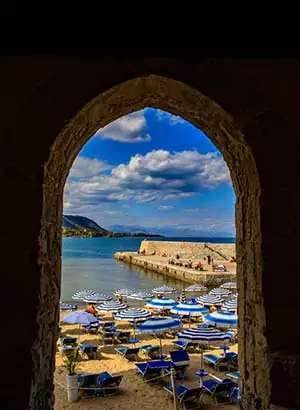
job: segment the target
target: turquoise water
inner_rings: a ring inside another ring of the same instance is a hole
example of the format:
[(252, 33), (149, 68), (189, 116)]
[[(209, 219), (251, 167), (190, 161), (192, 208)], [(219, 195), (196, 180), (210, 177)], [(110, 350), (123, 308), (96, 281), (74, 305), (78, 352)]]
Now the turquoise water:
[[(111, 293), (115, 290), (120, 288), (149, 289), (162, 284), (170, 284), (180, 289), (184, 286), (182, 282), (131, 266), (115, 260), (113, 256), (116, 251), (137, 251), (143, 238), (132, 237), (124, 238), (63, 238), (62, 251), (62, 291), (61, 300), (68, 302), (72, 300), (71, 297), (74, 292), (81, 289), (93, 289), (105, 293)], [(157, 238), (157, 240), (179, 241), (184, 239), (185, 241), (196, 242), (235, 243), (234, 238)]]

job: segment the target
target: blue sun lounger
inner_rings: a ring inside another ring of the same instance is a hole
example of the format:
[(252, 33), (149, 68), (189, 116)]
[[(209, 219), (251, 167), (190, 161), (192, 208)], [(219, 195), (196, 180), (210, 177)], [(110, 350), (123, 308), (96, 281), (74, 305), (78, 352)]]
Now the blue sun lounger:
[[(179, 384), (176, 386), (177, 390), (177, 394), (179, 403), (182, 407), (184, 410), (193, 409), (201, 409), (200, 398), (201, 394), (203, 391), (202, 387), (198, 386), (190, 388), (182, 384)], [(167, 386), (169, 387), (164, 387), (164, 391), (165, 390), (173, 396), (174, 395), (172, 386)]]
[(170, 355), (172, 363), (172, 367), (174, 367), (176, 372), (177, 377), (185, 378), (184, 377), (184, 375), (189, 365), (190, 359), (189, 355), (188, 354), (185, 350), (179, 350), (175, 351), (170, 351)]
[(209, 394), (214, 400), (217, 405), (220, 402), (227, 402), (232, 400), (231, 395), (232, 397), (232, 392), (236, 385), (233, 381), (227, 378), (224, 379), (220, 381), (218, 381), (214, 379), (210, 379), (202, 381), (202, 386), (205, 393)]
[(113, 390), (118, 389), (120, 384), (123, 377), (122, 375), (118, 375), (114, 376), (107, 372), (101, 372), (103, 373), (91, 374), (77, 374), (77, 383), (79, 388), (83, 390), (86, 395), (97, 395), (95, 396), (105, 395), (108, 391), (110, 394)]
[(151, 379), (155, 379), (155, 381), (156, 381), (160, 380), (156, 378), (164, 374), (169, 374), (169, 372), (171, 368), (171, 361), (163, 360), (153, 360), (153, 361), (138, 363), (135, 364), (137, 370), (143, 377), (149, 381), (151, 381)]
[(213, 354), (207, 354), (203, 355), (203, 361), (207, 363), (214, 366), (214, 368), (218, 370), (222, 367), (230, 367), (231, 363), (234, 363), (237, 359), (238, 355), (233, 352), (229, 352), (224, 355), (218, 356), (217, 356)]
[(240, 379), (240, 372), (238, 371), (235, 372), (227, 373), (226, 376), (237, 381), (238, 380)]
[(77, 343), (77, 338), (73, 337), (61, 337), (60, 340), (63, 346), (64, 345), (76, 345)]
[(124, 357), (128, 360), (130, 360), (135, 359), (137, 362), (137, 356), (139, 352), (139, 347), (135, 348), (125, 347), (121, 347), (119, 348), (115, 348), (115, 351), (119, 354)]
[(97, 351), (98, 347), (97, 345), (85, 344), (83, 344), (79, 346), (79, 347), (82, 353), (86, 354), (89, 359), (95, 359), (97, 355)]

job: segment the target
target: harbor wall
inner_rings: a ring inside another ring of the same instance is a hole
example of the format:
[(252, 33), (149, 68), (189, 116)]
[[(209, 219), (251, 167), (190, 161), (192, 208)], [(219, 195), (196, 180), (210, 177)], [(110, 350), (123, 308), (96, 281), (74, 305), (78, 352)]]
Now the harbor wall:
[(221, 260), (228, 261), (232, 258), (236, 256), (236, 248), (235, 243), (226, 243), (222, 244), (218, 243), (212, 243), (188, 242), (182, 241), (178, 242), (143, 240), (140, 246), (140, 251), (145, 250), (145, 254), (152, 254), (154, 251), (156, 255), (161, 256), (165, 254), (169, 257), (177, 254), (183, 258), (202, 259), (210, 255), (215, 259), (221, 261)]
[(236, 276), (235, 272), (212, 272), (200, 271), (183, 267), (167, 264), (167, 261), (163, 263), (151, 259), (151, 256), (137, 255), (137, 252), (118, 252), (114, 255), (117, 260), (140, 267), (146, 270), (150, 270), (160, 274), (190, 283), (200, 283), (206, 286), (211, 287), (219, 286), (221, 284), (228, 281), (236, 281)]

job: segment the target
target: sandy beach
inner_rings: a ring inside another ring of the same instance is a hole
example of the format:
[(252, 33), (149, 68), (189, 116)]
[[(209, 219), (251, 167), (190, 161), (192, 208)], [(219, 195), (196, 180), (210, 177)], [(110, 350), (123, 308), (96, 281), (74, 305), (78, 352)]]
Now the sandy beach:
[[(99, 346), (97, 359), (93, 360), (82, 358), (79, 365), (76, 369), (77, 373), (83, 372), (94, 373), (106, 371), (114, 375), (123, 375), (119, 394), (103, 397), (83, 398), (75, 403), (68, 403), (66, 389), (66, 371), (63, 366), (63, 360), (60, 352), (56, 352), (55, 391), (55, 410), (71, 409), (74, 410), (93, 409), (110, 410), (126, 410), (131, 408), (147, 410), (153, 410), (153, 408), (163, 408), (166, 410), (170, 410), (174, 408), (170, 395), (163, 389), (163, 385), (155, 385), (145, 382), (142, 376), (137, 373), (134, 362), (129, 361), (117, 354), (114, 349), (121, 345), (107, 346)], [(100, 344), (98, 335), (88, 334), (79, 330), (78, 325), (62, 325), (62, 335), (77, 337), (80, 343)], [(177, 381), (188, 386), (197, 386), (199, 380), (195, 374), (200, 368), (200, 353), (189, 353), (191, 361), (184, 380)], [(157, 345), (159, 339), (154, 339), (147, 335), (138, 335), (140, 341), (136, 346), (140, 346), (146, 343)], [(171, 350), (175, 350), (170, 342), (175, 339), (167, 338), (162, 340), (164, 354)], [(205, 370), (221, 379), (225, 377), (225, 373), (216, 371), (210, 366), (205, 366)], [(210, 409), (215, 407), (210, 396), (204, 398), (205, 409)], [(130, 330), (127, 322), (116, 321), (117, 329)], [(228, 404), (218, 406), (219, 409), (226, 409), (230, 410), (239, 408), (239, 406)], [(213, 349), (204, 353), (212, 352), (215, 354), (223, 353), (220, 349), (211, 347)], [(230, 351), (237, 352), (237, 346), (229, 343)], [(140, 352), (138, 360), (142, 362), (147, 360), (145, 356)], [(164, 385), (169, 384), (167, 379)], [(63, 313), (61, 318), (67, 313)], [(125, 343), (120, 346), (126, 346)]]

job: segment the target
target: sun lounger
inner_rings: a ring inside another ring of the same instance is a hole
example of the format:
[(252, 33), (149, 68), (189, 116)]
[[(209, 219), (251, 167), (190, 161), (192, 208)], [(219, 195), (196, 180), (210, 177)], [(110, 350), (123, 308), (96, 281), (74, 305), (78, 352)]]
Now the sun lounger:
[(223, 379), (225, 380), (219, 381), (212, 379), (204, 380), (202, 383), (203, 391), (211, 396), (217, 405), (220, 402), (224, 402), (231, 401), (231, 397), (233, 389), (236, 387), (236, 384), (231, 380), (227, 378)]
[(139, 352), (139, 348), (121, 347), (120, 348), (116, 348), (115, 351), (119, 354), (124, 357), (128, 360), (130, 360), (135, 359), (137, 362), (137, 356)]
[(169, 372), (171, 368), (171, 361), (161, 360), (153, 360), (153, 361), (138, 363), (135, 364), (137, 370), (143, 377), (149, 381), (156, 382), (160, 380), (159, 377), (165, 374), (169, 374)]
[[(195, 387), (190, 388), (182, 384), (179, 384), (176, 386), (177, 390), (177, 394), (179, 403), (182, 407), (184, 410), (195, 409), (200, 409), (202, 408), (200, 402), (200, 397), (203, 390), (202, 387), (197, 386)], [(164, 391), (165, 390), (173, 396), (173, 387), (171, 386), (167, 386), (169, 387), (164, 387)]]
[(228, 369), (234, 367), (238, 357), (236, 353), (230, 352), (224, 355), (218, 356), (211, 354), (207, 354), (203, 355), (203, 361), (207, 363), (214, 366), (215, 369), (218, 370), (221, 368), (226, 368)]
[(196, 343), (182, 340), (177, 340), (171, 342), (174, 346), (175, 347), (181, 350), (184, 350), (193, 352), (198, 348), (199, 344), (200, 343)]
[(71, 337), (64, 337), (60, 338), (60, 340), (63, 346), (64, 345), (71, 345), (75, 346), (77, 343), (77, 338)]
[(240, 379), (240, 372), (238, 371), (235, 372), (227, 373), (226, 376), (232, 379), (237, 381), (238, 380)]
[(94, 333), (98, 334), (97, 333), (99, 329), (99, 325), (97, 324), (90, 324), (88, 325), (82, 325), (82, 328), (88, 333), (94, 334)]
[(131, 333), (130, 331), (119, 331), (115, 333), (115, 340), (120, 343), (128, 343)]
[(176, 375), (181, 378), (184, 378), (184, 375), (189, 365), (190, 359), (190, 358), (187, 352), (183, 350), (179, 350), (175, 351), (170, 351), (170, 355), (172, 363), (173, 368), (174, 367), (176, 371)]
[(82, 353), (86, 354), (89, 360), (90, 359), (96, 359), (98, 346), (96, 345), (87, 344), (83, 344), (79, 346), (79, 347)]
[(118, 375), (114, 376), (107, 372), (101, 372), (103, 373), (91, 374), (78, 374), (77, 379), (78, 387), (83, 390), (84, 393), (88, 395), (95, 395), (97, 396), (104, 395), (108, 392), (110, 393), (119, 388), (119, 386), (123, 377), (122, 375)]
[(115, 340), (115, 338), (116, 332), (108, 331), (101, 331), (103, 332), (99, 332), (99, 336), (101, 340), (103, 345), (108, 344), (114, 344)]

